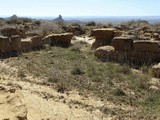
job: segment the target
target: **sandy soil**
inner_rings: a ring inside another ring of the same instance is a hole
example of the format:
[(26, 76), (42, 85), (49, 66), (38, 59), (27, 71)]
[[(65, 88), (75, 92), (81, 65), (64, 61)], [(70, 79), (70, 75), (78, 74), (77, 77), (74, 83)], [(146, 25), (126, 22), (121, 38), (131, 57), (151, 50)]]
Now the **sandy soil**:
[[(135, 108), (130, 107), (132, 106), (116, 105), (107, 101), (102, 101), (97, 98), (94, 98), (89, 95), (87, 96), (82, 96), (76, 91), (72, 91), (65, 93), (60, 93), (55, 90), (52, 86), (44, 85), (46, 84), (41, 84), (41, 78), (35, 78), (30, 75), (26, 75), (25, 80), (23, 80), (17, 75), (18, 71), (18, 68), (10, 66), (5, 60), (0, 62), (0, 120), (110, 120), (114, 119), (113, 120), (117, 118), (117, 116), (105, 115), (97, 108), (103, 107), (104, 105), (108, 107), (109, 108), (119, 108), (127, 111), (131, 111)], [(94, 40), (89, 40), (89, 38), (86, 38), (85, 41), (91, 44)], [(85, 39), (78, 37), (75, 38), (79, 40)]]

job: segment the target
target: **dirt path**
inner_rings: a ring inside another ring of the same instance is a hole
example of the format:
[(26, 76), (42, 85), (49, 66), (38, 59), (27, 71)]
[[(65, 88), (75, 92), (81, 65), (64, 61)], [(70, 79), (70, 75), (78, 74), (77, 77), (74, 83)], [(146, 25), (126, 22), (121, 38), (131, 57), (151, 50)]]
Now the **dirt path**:
[(28, 75), (27, 75), (25, 80), (23, 80), (19, 77), (17, 76), (18, 70), (18, 68), (12, 67), (3, 61), (4, 62), (0, 62), (0, 75), (1, 73), (0, 82), (0, 119), (3, 120), (104, 120), (108, 120), (116, 118), (116, 116), (112, 116), (110, 115), (106, 116), (101, 112), (99, 108), (104, 106), (104, 105), (108, 107), (109, 108), (120, 108), (124, 110), (129, 111), (133, 109), (131, 106), (116, 105), (107, 101), (103, 102), (98, 99), (89, 96), (85, 97), (80, 95), (77, 91), (71, 91), (67, 93), (60, 93), (53, 89), (53, 88), (54, 87), (41, 84), (38, 83), (38, 78), (33, 78), (32, 76)]
[[(88, 43), (89, 44), (93, 44), (95, 41), (94, 37), (89, 37), (87, 36), (83, 37), (75, 36), (76, 42), (78, 41), (82, 41)], [(74, 42), (74, 41), (73, 40), (73, 42)]]

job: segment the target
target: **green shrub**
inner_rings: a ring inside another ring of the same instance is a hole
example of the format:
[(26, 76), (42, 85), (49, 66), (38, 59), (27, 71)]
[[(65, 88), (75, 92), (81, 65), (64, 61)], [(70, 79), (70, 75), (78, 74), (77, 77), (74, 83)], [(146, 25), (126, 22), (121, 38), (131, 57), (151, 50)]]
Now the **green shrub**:
[(81, 68), (77, 66), (75, 67), (71, 70), (71, 74), (74, 75), (80, 75), (84, 74), (84, 71), (81, 69), (83, 68)]
[(96, 23), (93, 21), (91, 21), (87, 23), (86, 26), (96, 26)]
[(25, 77), (26, 77), (25, 73), (21, 70), (19, 70), (18, 73), (18, 77), (24, 78)]
[(48, 82), (53, 83), (57, 83), (59, 80), (59, 78), (54, 76), (48, 78)]
[(113, 91), (114, 95), (119, 96), (125, 96), (127, 94), (123, 91), (125, 90), (122, 90), (122, 89), (118, 87), (119, 88), (117, 88)]

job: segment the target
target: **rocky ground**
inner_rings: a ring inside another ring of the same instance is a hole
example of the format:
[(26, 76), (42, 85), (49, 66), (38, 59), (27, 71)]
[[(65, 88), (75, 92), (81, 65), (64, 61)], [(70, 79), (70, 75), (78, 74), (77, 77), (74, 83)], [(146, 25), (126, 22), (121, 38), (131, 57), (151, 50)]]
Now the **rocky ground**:
[[(43, 83), (41, 78), (34, 77), (34, 75), (25, 73), (25, 79), (22, 80), (23, 74), (19, 75), (19, 66), (12, 66), (10, 62), (16, 58), (9, 58), (0, 62), (0, 70), (1, 74), (0, 81), (0, 109), (0, 119), (5, 120), (61, 120), (98, 120), (108, 120), (121, 119), (121, 115), (116, 115), (110, 114), (106, 115), (99, 109), (106, 105), (110, 109), (121, 109), (127, 112), (125, 119), (131, 119), (134, 117), (134, 113), (138, 107), (133, 107), (129, 105), (117, 104), (113, 103), (110, 101), (104, 100), (104, 101), (99, 98), (94, 97), (89, 94), (84, 96), (82, 95), (76, 90), (69, 91), (64, 93), (56, 90), (51, 85)], [(87, 37), (84, 38), (80, 37), (75, 37), (76, 41), (81, 41), (91, 43), (92, 39)]]
[[(70, 39), (68, 48), (59, 47), (52, 45), (42, 49), (42, 48), (35, 49), (21, 55), (0, 60), (0, 120), (130, 120), (134, 119), (147, 120), (158, 120), (160, 111), (159, 109), (160, 91), (160, 79), (156, 78), (153, 78), (151, 71), (151, 66), (142, 66), (135, 70), (135, 69), (127, 64), (110, 61), (103, 62), (94, 56), (95, 50), (91, 50), (91, 46), (93, 47), (95, 41), (94, 37), (90, 33), (93, 28), (103, 28), (99, 35), (100, 39), (96, 45), (96, 48), (102, 45), (100, 41), (103, 41), (105, 46), (104, 38), (108, 35), (108, 30), (104, 29), (107, 27), (113, 27), (111, 24), (107, 24), (103, 25), (92, 22), (85, 24), (57, 23), (50, 21), (38, 21), (25, 18), (15, 19), (1, 19), (0, 23), (1, 28), (1, 35), (6, 36), (9, 42), (12, 35), (19, 35), (21, 40), (26, 40), (31, 37), (38, 35), (47, 38), (45, 42), (50, 42), (50, 38), (55, 37), (54, 33), (71, 32), (75, 35), (72, 39), (70, 46)], [(157, 41), (156, 45), (159, 51), (159, 25), (151, 25), (145, 21), (132, 21), (121, 25), (113, 26), (116, 31), (110, 31), (116, 35), (125, 37), (128, 36), (136, 40), (140, 40)], [(103, 50), (105, 54), (100, 54), (100, 57), (105, 57), (106, 52), (111, 51), (107, 49)], [(111, 35), (111, 41), (115, 36)], [(118, 39), (126, 40), (126, 38), (120, 38)], [(157, 71), (155, 75), (160, 74)], [(10, 29), (6, 29), (8, 25)], [(123, 44), (119, 46), (123, 48)], [(63, 36), (63, 34), (59, 35), (57, 36)], [(143, 46), (144, 48), (149, 49)]]
[[(116, 105), (113, 103), (105, 101), (102, 101), (98, 99), (88, 96), (82, 96), (76, 91), (72, 91), (65, 93), (61, 93), (54, 90), (52, 86), (45, 85), (40, 82), (41, 80), (38, 79), (26, 74), (26, 80), (22, 81), (20, 77), (17, 76), (18, 71), (16, 67), (12, 67), (8, 65), (5, 61), (1, 61), (0, 64), (1, 68), (0, 69), (1, 73), (0, 86), (0, 108), (4, 108), (0, 110), (0, 119), (5, 120), (56, 120), (54, 119), (61, 120), (65, 119), (70, 120), (89, 120), (93, 119), (98, 120), (106, 119), (107, 120), (111, 119), (115, 119), (118, 117), (109, 115), (107, 116), (103, 115), (99, 109), (98, 108), (103, 106), (105, 104), (110, 108), (125, 109), (123, 110), (129, 111), (133, 111), (133, 115), (136, 109), (130, 106)], [(127, 119), (132, 118), (132, 112), (128, 117)]]

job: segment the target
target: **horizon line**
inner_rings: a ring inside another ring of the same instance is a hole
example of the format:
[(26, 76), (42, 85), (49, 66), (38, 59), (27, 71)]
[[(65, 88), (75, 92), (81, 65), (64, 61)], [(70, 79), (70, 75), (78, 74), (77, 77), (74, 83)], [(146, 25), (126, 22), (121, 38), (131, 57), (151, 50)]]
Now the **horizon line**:
[[(144, 15), (140, 16), (140, 15), (135, 16), (137, 15), (130, 16), (132, 15), (127, 16), (129, 15), (125, 15), (123, 16), (124, 15), (120, 15), (114, 16), (116, 15), (110, 16), (111, 15), (107, 16), (108, 15), (101, 16), (97, 15), (99, 16), (75, 16), (71, 15), (71, 16), (66, 15), (62, 15), (62, 17), (160, 17), (160, 15)], [(10, 17), (14, 15), (16, 15), (18, 17), (58, 17), (58, 15), (54, 16), (42, 16), (44, 15), (40, 16), (35, 16), (37, 15), (33, 16), (23, 15), (18, 15), (15, 14), (11, 15), (0, 15), (0, 17)]]

